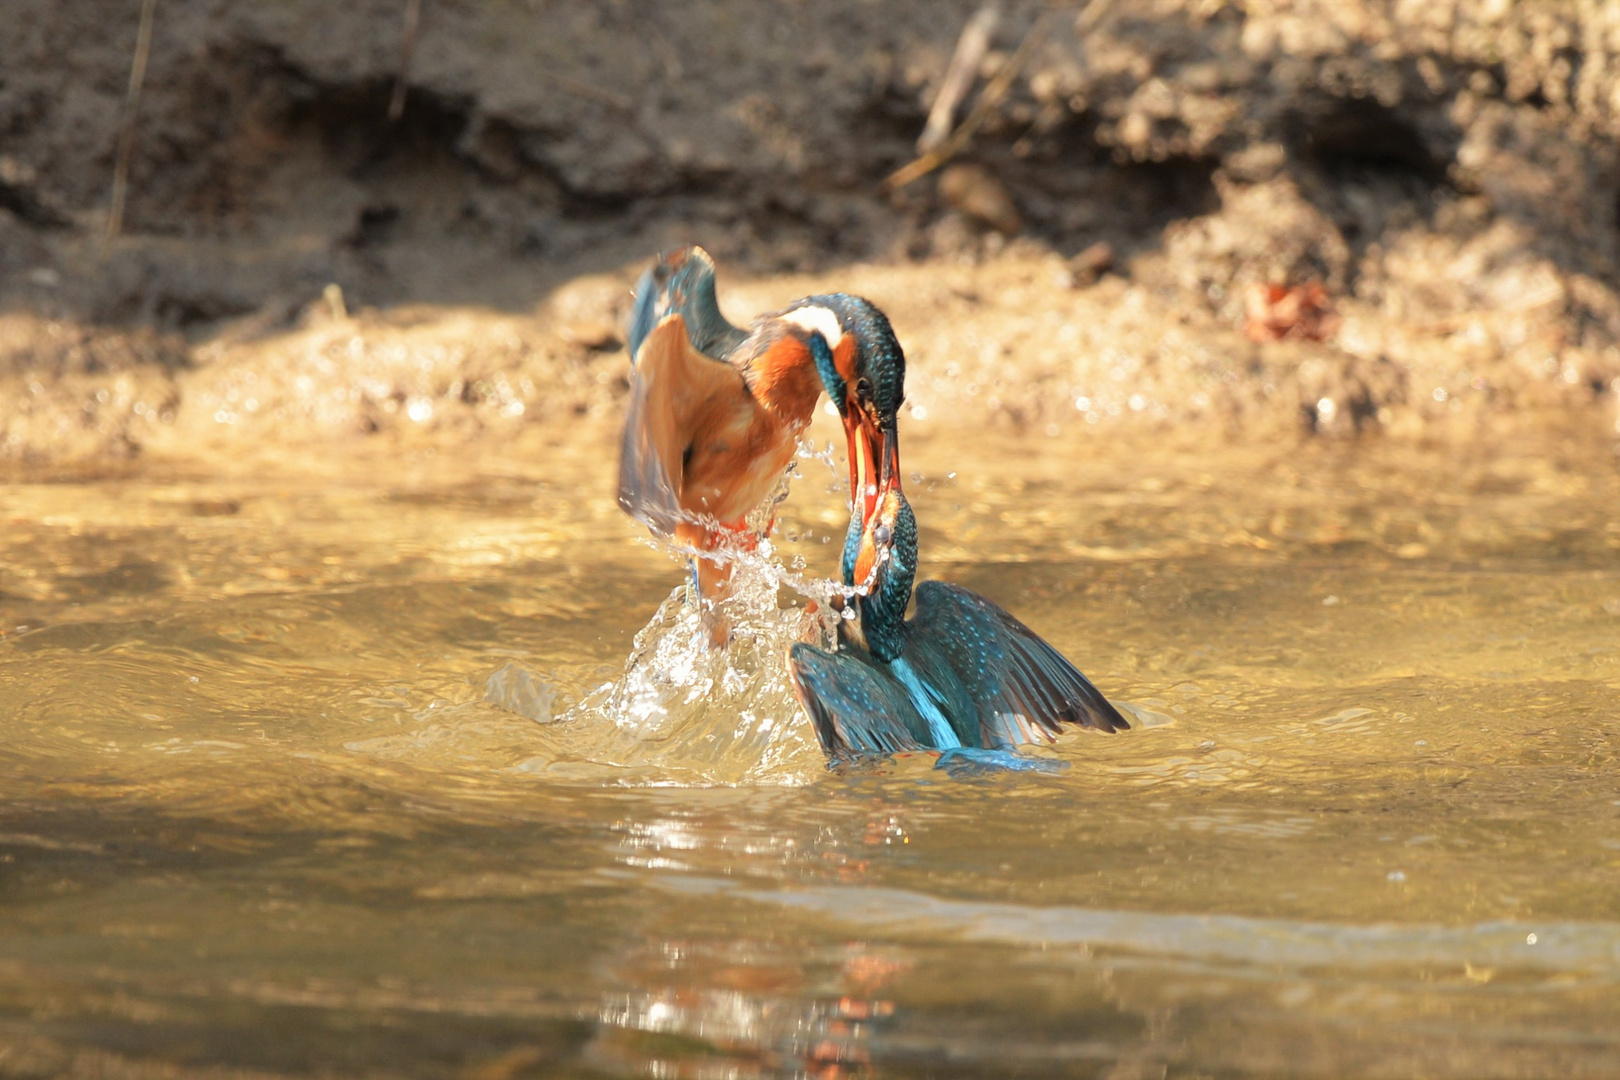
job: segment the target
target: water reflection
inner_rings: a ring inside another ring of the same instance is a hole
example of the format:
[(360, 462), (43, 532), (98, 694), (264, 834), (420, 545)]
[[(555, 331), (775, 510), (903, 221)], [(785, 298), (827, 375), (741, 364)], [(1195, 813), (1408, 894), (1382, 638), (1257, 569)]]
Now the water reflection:
[(907, 963), (857, 942), (834, 948), (783, 948), (781, 943), (747, 939), (723, 942), (685, 939), (664, 941), (646, 956), (629, 956), (619, 974), (628, 984), (649, 988), (607, 997), (599, 1016), (604, 1026), (587, 1057), (617, 1070), (695, 1077), (804, 1075), (829, 1078), (868, 1074), (871, 1039), (894, 1012), (894, 1002), (873, 995)]

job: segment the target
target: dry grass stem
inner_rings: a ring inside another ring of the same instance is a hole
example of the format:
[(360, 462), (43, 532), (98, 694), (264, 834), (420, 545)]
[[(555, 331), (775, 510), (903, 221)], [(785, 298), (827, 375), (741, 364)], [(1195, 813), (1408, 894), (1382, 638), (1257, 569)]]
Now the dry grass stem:
[(917, 142), (918, 153), (926, 153), (943, 142), (948, 135), (958, 107), (970, 88), (1000, 18), (1000, 5), (992, 2), (984, 5), (967, 21), (960, 35), (953, 55), (932, 106), (924, 129)]
[(421, 4), (421, 0), (407, 0), (405, 11), (399, 68), (388, 110), (388, 123), (396, 122), (402, 114), (406, 98), (410, 63), (417, 43)]
[(127, 196), (128, 176), (134, 148), (135, 130), (141, 92), (148, 61), (156, 0), (143, 0), (136, 42), (117, 151), (106, 237), (109, 242), (120, 234)]

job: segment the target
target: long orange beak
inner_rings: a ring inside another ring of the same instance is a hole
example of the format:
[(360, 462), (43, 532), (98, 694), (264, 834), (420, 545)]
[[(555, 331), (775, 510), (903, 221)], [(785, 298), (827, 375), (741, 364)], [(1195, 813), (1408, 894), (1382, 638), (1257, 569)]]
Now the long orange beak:
[(880, 428), (872, 418), (852, 407), (845, 420), (849, 459), (852, 501), (860, 516), (863, 532), (867, 529), (874, 514), (888, 492), (901, 488), (897, 432), (893, 427)]
[(871, 425), (862, 425), (851, 448), (857, 455), (866, 454), (865, 461), (879, 463), (874, 484), (870, 475), (858, 507), (864, 512), (861, 521), (861, 538), (853, 569), (854, 583), (870, 585), (874, 582), (874, 567), (893, 538), (892, 528), (898, 508), (903, 499), (899, 467), (897, 433), (892, 426), (876, 430)]

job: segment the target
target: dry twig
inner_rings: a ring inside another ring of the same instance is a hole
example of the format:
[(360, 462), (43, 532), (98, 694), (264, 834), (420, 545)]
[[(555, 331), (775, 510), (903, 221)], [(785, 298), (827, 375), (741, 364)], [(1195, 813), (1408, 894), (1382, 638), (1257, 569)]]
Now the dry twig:
[[(880, 187), (884, 192), (892, 192), (911, 183), (936, 169), (965, 148), (979, 128), (1002, 103), (1011, 89), (1013, 81), (1028, 59), (1050, 11), (1040, 14), (1026, 33), (1017, 50), (998, 70), (967, 117), (946, 139), (885, 179)], [(1113, 0), (1090, 0), (1075, 22), (1077, 34), (1083, 35), (1093, 28), (1112, 5)]]
[(390, 124), (396, 122), (402, 114), (406, 98), (409, 69), (417, 42), (421, 0), (407, 0), (405, 11), (399, 67), (389, 106), (387, 117)]
[(939, 145), (949, 134), (957, 107), (970, 89), (980, 64), (989, 46), (992, 34), (1000, 18), (1000, 5), (993, 0), (981, 7), (967, 22), (960, 35), (954, 52), (931, 108), (925, 127), (916, 144), (919, 153), (925, 153)]
[(1091, 0), (1082, 10), (1076, 21), (1076, 36), (1084, 37), (1106, 14), (1113, 4), (1113, 0)]
[(149, 55), (156, 0), (143, 0), (135, 48), (116, 155), (111, 201), (105, 239), (110, 242), (120, 234), (127, 194), (128, 174), (134, 150), (135, 128), (141, 92)]

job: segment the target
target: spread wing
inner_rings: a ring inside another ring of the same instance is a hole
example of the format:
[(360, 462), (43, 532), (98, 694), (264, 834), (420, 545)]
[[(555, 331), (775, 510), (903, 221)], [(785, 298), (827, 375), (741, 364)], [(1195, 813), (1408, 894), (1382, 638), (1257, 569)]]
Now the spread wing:
[(714, 358), (723, 358), (746, 337), (746, 332), (727, 321), (719, 310), (715, 288), (715, 266), (711, 257), (701, 247), (691, 246), (664, 252), (642, 276), (635, 289), (635, 301), (630, 317), (627, 339), (632, 358), (637, 355), (644, 340), (667, 315), (678, 312), (687, 320), (687, 338), (696, 350)]
[(852, 654), (831, 653), (800, 642), (790, 648), (788, 669), (800, 702), (809, 715), (823, 749), (833, 761), (847, 760), (866, 754), (883, 754), (928, 749), (927, 725), (901, 687)]
[(1129, 729), (1129, 724), (1080, 671), (1052, 647), (1004, 609), (965, 588), (931, 580), (916, 587), (912, 641), (932, 652), (956, 675), (977, 712), (984, 746), (995, 747), (1034, 741), (1037, 734), (1054, 735), (1068, 722), (1107, 732)]
[(682, 314), (665, 315), (640, 341), (634, 357), (630, 405), (622, 437), (618, 495), (619, 506), (661, 536), (671, 537), (680, 518), (685, 466), (693, 435), (708, 424), (716, 412), (747, 393), (741, 374), (726, 362), (711, 358), (691, 346)]

